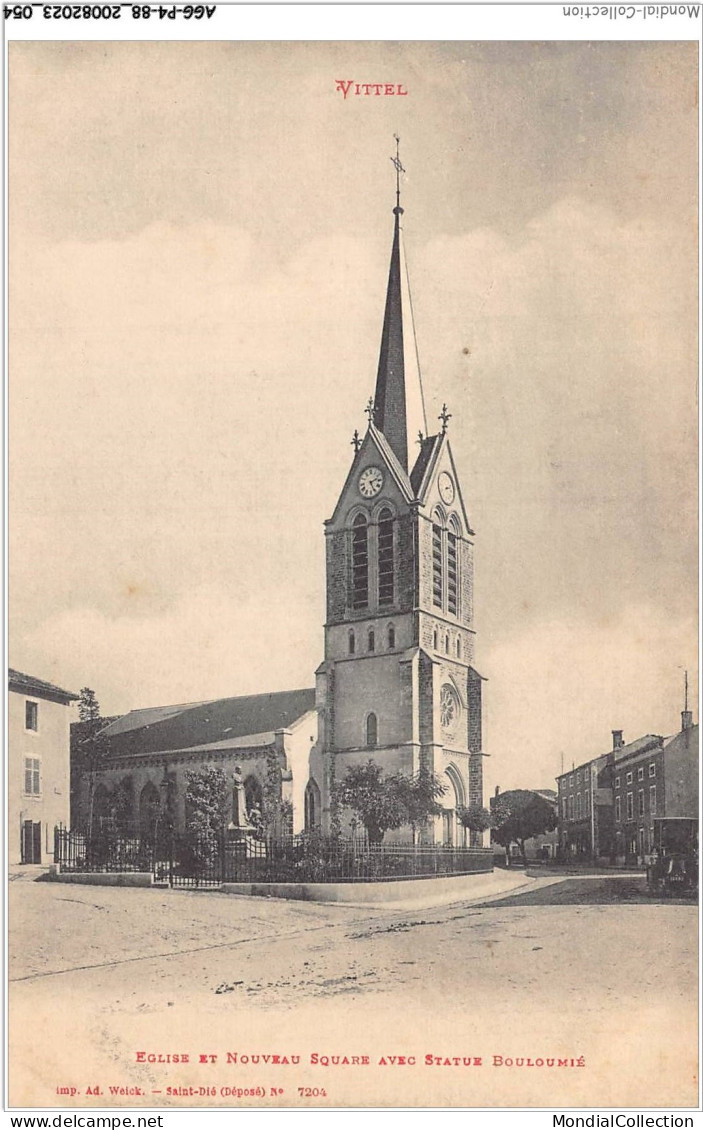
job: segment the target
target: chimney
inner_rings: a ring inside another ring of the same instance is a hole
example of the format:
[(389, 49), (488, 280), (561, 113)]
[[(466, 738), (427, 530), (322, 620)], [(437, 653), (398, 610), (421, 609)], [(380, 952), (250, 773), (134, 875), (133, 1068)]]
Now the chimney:
[(691, 728), (693, 724), (692, 721), (692, 711), (688, 710), (681, 711), (681, 719), (682, 723), (681, 728), (683, 732)]
[(500, 790), (500, 786), (497, 785), (495, 788), (495, 794), (494, 794), (496, 798), (499, 796)]
[(624, 746), (623, 734), (623, 730), (612, 730), (612, 746), (613, 750), (617, 750)]

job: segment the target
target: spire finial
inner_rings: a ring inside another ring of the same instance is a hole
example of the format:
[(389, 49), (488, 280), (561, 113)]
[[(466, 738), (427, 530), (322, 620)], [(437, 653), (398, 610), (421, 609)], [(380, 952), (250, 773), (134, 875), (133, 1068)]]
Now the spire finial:
[(374, 416), (375, 410), (373, 397), (370, 397), (368, 401), (366, 406), (365, 411), (368, 417), (369, 427), (374, 420)]
[(355, 429), (351, 442), (351, 445), (354, 447), (355, 455), (359, 452), (361, 445), (362, 441), (359, 434), (358, 429)]
[(452, 418), (452, 414), (447, 412), (447, 406), (445, 402), (442, 407), (442, 410), (438, 418), (442, 423), (442, 432), (443, 436), (446, 432), (448, 427), (448, 421)]
[(416, 441), (421, 447), (424, 442), (424, 436), (422, 430), (418, 431), (418, 438)]
[(396, 170), (396, 207), (393, 214), (399, 215), (403, 214), (403, 210), (400, 206), (400, 174), (406, 172), (399, 158), (399, 145), (400, 139), (398, 135), (394, 133), (394, 138), (396, 142), (396, 156), (390, 158)]

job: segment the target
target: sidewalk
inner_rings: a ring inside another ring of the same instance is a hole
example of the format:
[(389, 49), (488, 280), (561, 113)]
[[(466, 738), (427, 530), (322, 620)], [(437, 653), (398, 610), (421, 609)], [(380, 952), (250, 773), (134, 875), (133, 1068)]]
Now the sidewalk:
[(49, 873), (49, 864), (10, 864), (8, 868), (8, 881), (24, 880), (25, 881), (35, 881)]
[(367, 910), (408, 910), (446, 906), (459, 903), (465, 905), (502, 897), (519, 889), (536, 887), (561, 882), (561, 876), (537, 880), (525, 875), (524, 871), (512, 872), (497, 870), (490, 873), (480, 873), (434, 879), (403, 880), (381, 883), (279, 884), (222, 884), (222, 892), (234, 897), (253, 899), (270, 898), (329, 904)]

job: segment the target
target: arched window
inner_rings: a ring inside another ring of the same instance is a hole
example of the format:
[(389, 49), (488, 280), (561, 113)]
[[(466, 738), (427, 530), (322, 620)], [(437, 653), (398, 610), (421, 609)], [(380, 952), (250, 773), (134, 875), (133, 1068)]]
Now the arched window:
[(369, 629), (368, 634), (368, 651), (371, 652), (375, 651), (375, 634), (374, 629)]
[(445, 636), (445, 653), (449, 655), (450, 645), (450, 640), (448, 632)]
[(389, 509), (385, 508), (380, 512), (378, 523), (378, 606), (385, 606), (393, 604), (394, 596), (394, 553), (393, 530), (393, 515)]
[(354, 519), (352, 533), (352, 609), (363, 609), (368, 607), (368, 530), (366, 518), (362, 513)]
[(456, 644), (456, 654), (457, 658), (461, 658), (461, 641), (460, 637), (457, 637)]
[(433, 633), (433, 647), (435, 651), (438, 649), (438, 631), (435, 626)]
[(353, 630), (350, 630), (348, 634), (348, 651), (351, 656), (355, 653), (355, 634)]
[(111, 802), (111, 794), (107, 788), (103, 783), (99, 783), (94, 791), (92, 809), (93, 825), (93, 829), (97, 830), (101, 830), (107, 826), (110, 822)]
[(449, 529), (447, 536), (447, 604), (448, 612), (453, 615), (457, 615), (458, 605), (458, 567), (457, 544), (457, 534)]
[(395, 629), (393, 625), (389, 625), (388, 630), (388, 649), (395, 649)]
[(152, 782), (147, 782), (141, 792), (139, 806), (139, 821), (141, 836), (150, 840), (155, 834), (160, 813), (161, 801), (159, 790)]
[(372, 712), (368, 716), (366, 722), (366, 745), (372, 748), (376, 747), (378, 743), (378, 724), (376, 714)]
[(443, 603), (443, 579), (442, 556), (442, 527), (433, 522), (432, 529), (432, 553), (433, 575), (433, 604), (441, 609)]
[(315, 781), (311, 778), (306, 787), (304, 799), (304, 808), (305, 830), (311, 831), (320, 826), (321, 820), (321, 804), (320, 791)]
[(132, 830), (134, 802), (134, 787), (132, 778), (129, 776), (122, 779), (115, 792), (114, 803), (114, 812), (116, 824), (119, 830), (123, 832), (128, 832)]
[(258, 809), (260, 813), (263, 812), (263, 791), (261, 783), (257, 776), (250, 774), (244, 781), (245, 801), (247, 813), (249, 817), (254, 809)]

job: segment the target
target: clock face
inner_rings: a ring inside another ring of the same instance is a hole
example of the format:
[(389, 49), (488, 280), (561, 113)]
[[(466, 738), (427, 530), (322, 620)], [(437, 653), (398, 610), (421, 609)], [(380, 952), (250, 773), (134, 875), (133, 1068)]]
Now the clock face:
[(449, 734), (455, 734), (458, 725), (460, 714), (460, 703), (456, 692), (449, 682), (442, 685), (440, 693), (440, 719), (443, 730)]
[(360, 493), (366, 498), (371, 498), (379, 493), (383, 485), (383, 475), (380, 469), (376, 467), (368, 467), (359, 475), (358, 485)]
[(451, 476), (444, 470), (439, 476), (438, 483), (440, 497), (445, 504), (449, 505), (453, 502), (455, 493), (454, 486)]

